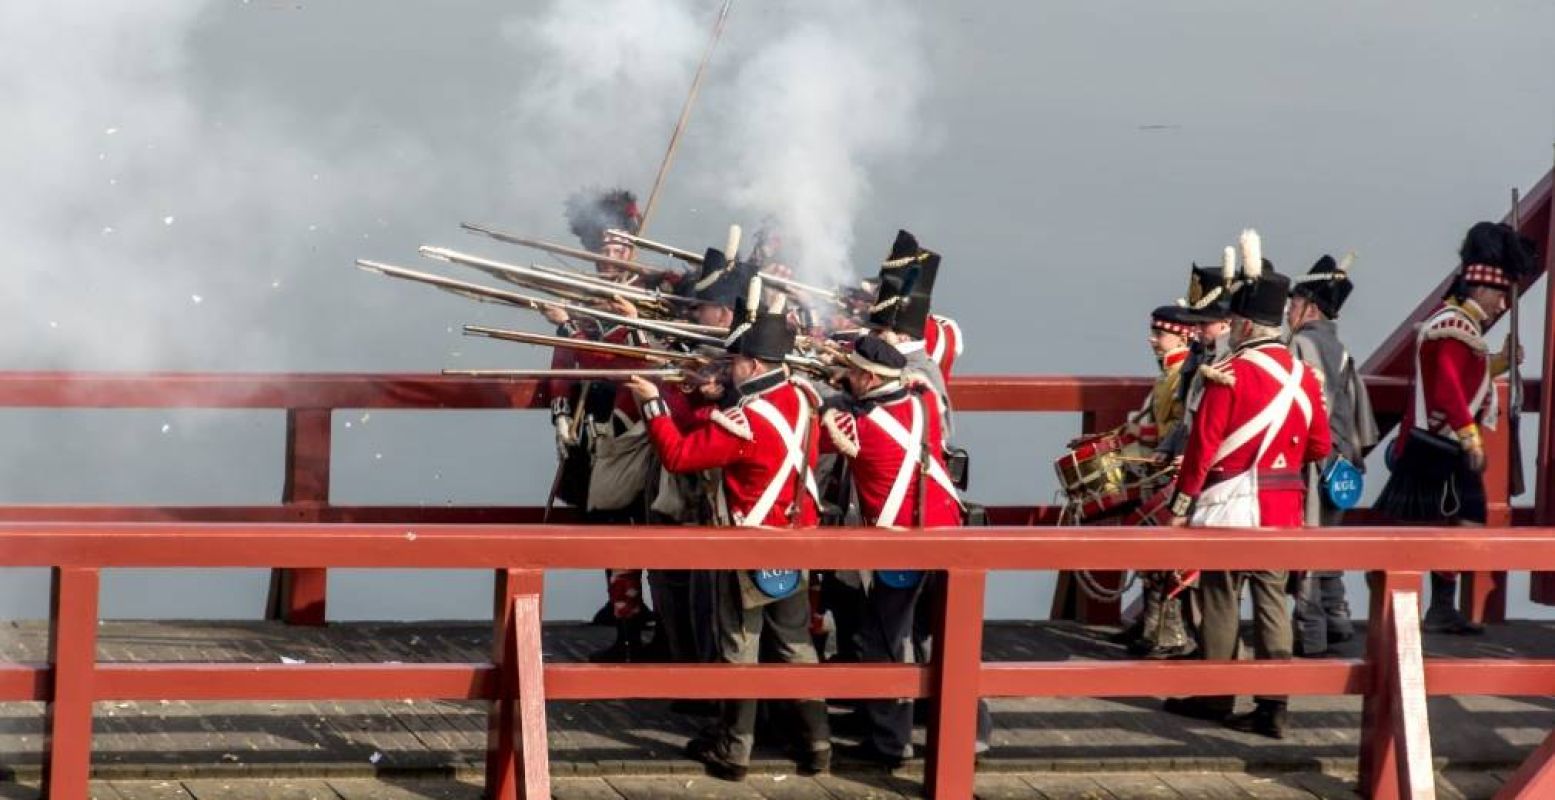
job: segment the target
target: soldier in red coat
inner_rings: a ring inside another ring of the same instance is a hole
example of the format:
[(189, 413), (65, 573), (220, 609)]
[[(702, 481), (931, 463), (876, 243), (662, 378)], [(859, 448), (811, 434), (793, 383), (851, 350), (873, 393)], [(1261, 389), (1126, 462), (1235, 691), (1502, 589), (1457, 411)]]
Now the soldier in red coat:
[[(1306, 485), (1301, 468), (1329, 454), (1330, 438), (1322, 391), (1317, 379), (1283, 343), (1280, 329), (1291, 282), (1262, 259), (1260, 239), (1253, 230), (1242, 235), (1244, 279), (1231, 296), (1232, 354), (1218, 365), (1199, 367), (1205, 382), (1193, 419), (1172, 505), (1173, 524), (1209, 527), (1302, 527)], [(1239, 643), (1241, 586), (1246, 583), (1252, 590), (1255, 617), (1254, 646), (1258, 659), (1291, 659), (1292, 633), (1286, 599), (1287, 571), (1205, 572), (1201, 575), (1202, 649), (1206, 660), (1234, 660)], [(1167, 700), (1166, 710), (1198, 718), (1224, 721), (1235, 729), (1282, 739), (1286, 713), (1284, 697), (1258, 697), (1253, 712), (1233, 717), (1234, 696)]]
[[(782, 315), (758, 314), (730, 344), (732, 377), (738, 400), (733, 406), (713, 410), (693, 429), (682, 431), (652, 383), (639, 378), (627, 384), (641, 404), (651, 440), (666, 470), (677, 473), (722, 469), (722, 480), (717, 512), (720, 524), (747, 527), (809, 527), (817, 524), (817, 498), (813, 473), (818, 445), (818, 398), (810, 387), (790, 377), (783, 363), (795, 338)], [(717, 572), (714, 584), (714, 621), (719, 659), (727, 663), (757, 663), (761, 653), (772, 653), (781, 663), (818, 663), (817, 653), (809, 633), (810, 611), (802, 574), (795, 570), (775, 570)], [(688, 742), (687, 755), (704, 763), (713, 777), (742, 781), (748, 772), (758, 704), (753, 700), (726, 701), (713, 731)], [(824, 701), (799, 701), (799, 770), (810, 774), (830, 767), (831, 747)]]
[[(1481, 427), (1494, 428), (1498, 416), (1497, 397), (1491, 380), (1510, 366), (1509, 352), (1492, 353), (1482, 336), (1507, 308), (1508, 292), (1514, 281), (1533, 268), (1533, 245), (1505, 224), (1482, 222), (1471, 227), (1460, 250), (1461, 270), (1448, 296), (1418, 330), (1410, 404), (1406, 408), (1400, 433), (1388, 452), (1392, 472), (1376, 507), (1399, 521), (1434, 524), (1483, 525), (1486, 519), (1486, 497), (1482, 475), (1486, 463)], [(1463, 617), (1456, 608), (1457, 573), (1437, 572), (1431, 575), (1431, 598), (1424, 622), (1427, 630), (1460, 634), (1482, 633), (1482, 628)]]
[(929, 359), (937, 365), (944, 381), (948, 383), (951, 379), (955, 361), (964, 353), (964, 337), (959, 325), (954, 319), (938, 314), (930, 314), (928, 325), (925, 329), (923, 342), (925, 351)]
[[(921, 382), (904, 382), (907, 356), (876, 335), (861, 337), (845, 360), (848, 395), (834, 398), (823, 413), (823, 450), (834, 451), (849, 459), (849, 470), (863, 523), (890, 528), (949, 527), (961, 524), (962, 508), (943, 458), (943, 436), (936, 396)], [(835, 575), (864, 593), (858, 629), (847, 632), (860, 661), (871, 663), (914, 663), (914, 610), (923, 586), (923, 576), (915, 571), (847, 572)], [(866, 738), (852, 755), (895, 769), (912, 756), (913, 705), (909, 700), (881, 700), (862, 703), (856, 719)]]
[[(600, 524), (642, 523), (646, 515), (643, 492), (649, 474), (645, 434), (630, 398), (618, 397), (617, 386), (607, 381), (556, 380), (547, 385), (560, 460), (552, 498), (582, 509), (588, 522)], [(629, 242), (606, 232), (613, 229), (636, 233), (642, 219), (632, 192), (618, 189), (600, 193), (579, 193), (568, 200), (566, 210), (570, 229), (585, 249), (613, 258), (630, 259), (634, 250)], [(608, 622), (617, 629), (613, 645), (589, 656), (595, 662), (622, 662), (642, 659), (642, 635), (650, 614), (644, 602), (642, 572), (633, 568), (607, 570), (607, 603), (596, 616), (596, 622)], [(626, 345), (644, 345), (642, 335), (625, 327), (606, 325), (592, 319), (573, 319), (566, 311), (554, 306), (544, 309), (546, 319), (557, 326), (558, 336)], [(556, 349), (550, 367), (598, 369), (643, 367), (643, 362), (627, 357)], [(638, 276), (605, 264), (595, 265), (600, 277), (629, 286)], [(627, 316), (636, 316), (636, 309), (630, 302), (617, 298), (609, 310)]]

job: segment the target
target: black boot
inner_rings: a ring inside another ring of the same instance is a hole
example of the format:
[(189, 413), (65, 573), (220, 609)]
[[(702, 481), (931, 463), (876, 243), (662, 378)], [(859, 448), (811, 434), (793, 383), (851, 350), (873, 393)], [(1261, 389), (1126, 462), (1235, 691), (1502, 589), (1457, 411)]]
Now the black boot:
[(1483, 626), (1470, 621), (1461, 614), (1456, 605), (1458, 584), (1457, 576), (1434, 572), (1430, 574), (1431, 595), (1428, 608), (1424, 616), (1422, 627), (1425, 632), (1446, 633), (1452, 635), (1481, 635), (1484, 631)]
[(1232, 730), (1259, 735), (1274, 739), (1283, 739), (1288, 715), (1286, 703), (1282, 701), (1258, 700), (1254, 711), (1232, 716), (1226, 720), (1225, 725)]
[(630, 663), (644, 661), (642, 635), (643, 623), (646, 616), (642, 611), (632, 617), (615, 621), (616, 639), (610, 646), (588, 656), (591, 663)]

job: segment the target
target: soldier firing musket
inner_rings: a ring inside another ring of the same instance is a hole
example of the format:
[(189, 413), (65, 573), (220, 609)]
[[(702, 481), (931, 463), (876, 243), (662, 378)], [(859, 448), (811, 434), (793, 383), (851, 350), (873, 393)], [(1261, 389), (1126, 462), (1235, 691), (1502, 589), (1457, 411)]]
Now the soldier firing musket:
[(673, 306), (699, 306), (703, 301), (674, 294), (605, 280), (577, 273), (520, 266), (440, 247), (422, 246), (419, 253), (429, 258), (472, 268), (515, 285), (531, 288), (560, 296), (588, 300), (608, 300), (618, 297), (663, 316), (676, 316)]
[(590, 352), (638, 358), (649, 361), (676, 363), (700, 367), (711, 363), (714, 359), (710, 356), (695, 353), (599, 342), (478, 326), (468, 325), (463, 328), (465, 335), (479, 336), (506, 341), (567, 349), (583, 352)]
[(632, 260), (588, 251), (506, 233), (471, 223), (461, 223), (462, 229), (506, 243), (538, 250), (556, 255), (588, 261), (601, 268), (606, 267), (652, 281), (674, 285), (684, 277), (679, 271), (657, 268)]

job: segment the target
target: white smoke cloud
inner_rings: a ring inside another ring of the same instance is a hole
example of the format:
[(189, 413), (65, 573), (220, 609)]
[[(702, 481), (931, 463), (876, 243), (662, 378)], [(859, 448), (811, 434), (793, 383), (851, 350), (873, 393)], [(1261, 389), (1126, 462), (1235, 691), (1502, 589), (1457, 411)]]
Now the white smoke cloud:
[(382, 200), (405, 188), (406, 173), (387, 174), (382, 165), (425, 160), (414, 143), (365, 136), (344, 119), (320, 121), (326, 148), (309, 150), (259, 98), (203, 91), (201, 70), (190, 61), (190, 40), (213, 3), (197, 0), (138, 0), (131, 2), (0, 3), (0, 107), (6, 108), (7, 124), (0, 127), (0, 172), (7, 184), (0, 194), (0, 240), (10, 303), (3, 354), (5, 368), (136, 369), (161, 368), (285, 368), (289, 363), (289, 329), (268, 323), (285, 294), (303, 286), (308, 272), (322, 267), (315, 252), (323, 235), (362, 216), (383, 216)]
[(552, 0), (542, 12), (512, 17), (503, 30), (525, 65), (511, 125), (511, 166), (519, 216), (560, 228), (564, 199), (581, 188), (631, 188), (643, 203), (708, 34), (707, 24), (716, 10), (712, 3), (681, 0), (646, 2), (639, 0)]
[(731, 131), (719, 139), (730, 148), (729, 161), (735, 166), (727, 198), (734, 208), (758, 216), (772, 214), (783, 224), (785, 249), (792, 244), (799, 248), (792, 265), (813, 282), (833, 283), (850, 275), (849, 255), (854, 243), (853, 229), (864, 204), (870, 201), (871, 171), (917, 153), (927, 131), (919, 112), (928, 86), (920, 21), (905, 4), (896, 0), (831, 0), (787, 4), (787, 26), (767, 33), (766, 42), (739, 65), (733, 92), (749, 101), (754, 113), (733, 116)]
[[(872, 171), (919, 152), (927, 130), (919, 112), (928, 88), (920, 20), (902, 0), (781, 0), (760, 3), (735, 2), (727, 31), (710, 67), (666, 196), (704, 195), (722, 207), (708, 210), (713, 219), (744, 222), (749, 229), (769, 215), (783, 225), (784, 259), (809, 279), (829, 283), (849, 276), (854, 227), (870, 195)], [(718, 0), (611, 0), (583, 3), (553, 0), (540, 15), (513, 19), (506, 27), (510, 39), (532, 63), (519, 90), (514, 162), (520, 192), (527, 194), (526, 214), (542, 220), (558, 218), (562, 197), (581, 186), (628, 186), (644, 200), (722, 2)], [(662, 220), (689, 209), (679, 204), (661, 207)], [(722, 242), (680, 242), (692, 249)]]

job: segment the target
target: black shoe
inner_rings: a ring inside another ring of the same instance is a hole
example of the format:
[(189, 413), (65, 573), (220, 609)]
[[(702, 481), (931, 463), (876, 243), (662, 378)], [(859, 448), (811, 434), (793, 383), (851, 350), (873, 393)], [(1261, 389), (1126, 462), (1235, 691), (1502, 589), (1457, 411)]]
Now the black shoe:
[(1284, 738), (1284, 730), (1287, 718), (1287, 711), (1284, 705), (1261, 705), (1250, 712), (1229, 717), (1225, 722), (1227, 728), (1241, 732), (1259, 735), (1278, 740)]
[(796, 754), (796, 772), (801, 776), (812, 776), (829, 773), (831, 767), (833, 748), (829, 746), (820, 750), (804, 748)]
[(1211, 704), (1199, 698), (1167, 698), (1163, 704), (1163, 710), (1168, 713), (1194, 719), (1215, 722), (1225, 722), (1230, 715), (1230, 711), (1220, 706)]
[(1329, 645), (1343, 643), (1351, 641), (1354, 637), (1354, 631), (1336, 632), (1329, 630), (1326, 635), (1326, 639)]
[(721, 752), (713, 740), (696, 737), (688, 742), (684, 750), (686, 756), (703, 764), (710, 776), (730, 782), (743, 782), (748, 774), (748, 766), (736, 764), (728, 760)]
[(895, 756), (881, 752), (872, 745), (866, 742), (855, 745), (836, 745), (832, 749), (838, 752), (841, 757), (851, 760), (861, 761), (879, 766), (891, 771), (899, 770), (907, 760), (901, 756)]
[(1483, 625), (1471, 621), (1454, 608), (1432, 608), (1428, 610), (1422, 622), (1422, 627), (1425, 632), (1434, 633), (1444, 633), (1450, 635), (1483, 635), (1485, 630)]

